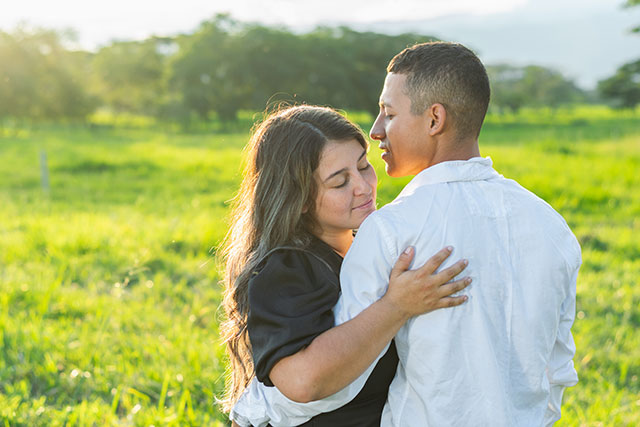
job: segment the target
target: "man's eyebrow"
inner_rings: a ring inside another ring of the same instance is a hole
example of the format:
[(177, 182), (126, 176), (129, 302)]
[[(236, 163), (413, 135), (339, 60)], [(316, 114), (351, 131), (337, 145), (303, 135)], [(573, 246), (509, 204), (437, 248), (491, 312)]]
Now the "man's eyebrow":
[(393, 108), (393, 106), (387, 102), (380, 100), (379, 102), (379, 106), (385, 108)]
[[(346, 169), (348, 168), (343, 168), (339, 170), (334, 172), (327, 177), (323, 182), (326, 182), (332, 178), (348, 170)], [(359, 155), (358, 162), (362, 159), (362, 158), (366, 156), (366, 150), (365, 148), (360, 156)]]

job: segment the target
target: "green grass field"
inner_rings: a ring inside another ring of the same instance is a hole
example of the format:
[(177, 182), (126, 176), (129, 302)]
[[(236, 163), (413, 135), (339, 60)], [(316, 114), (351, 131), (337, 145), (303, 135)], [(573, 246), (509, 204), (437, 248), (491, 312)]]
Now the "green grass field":
[[(242, 148), (248, 137), (250, 115), (233, 127), (209, 126), (189, 134), (143, 122), (117, 123), (101, 117), (94, 126), (42, 126), (35, 128), (7, 128), (0, 130), (0, 426), (94, 425), (226, 425), (226, 419), (214, 402), (223, 390), (225, 361), (216, 326), (221, 318), (219, 274), (215, 248), (225, 234), (228, 203), (239, 183)], [(490, 116), (481, 135), (482, 154), (492, 156), (497, 171), (517, 180), (552, 204), (567, 220), (583, 246), (583, 265), (578, 284), (577, 318), (573, 329), (578, 351), (574, 359), (581, 383), (565, 392), (562, 426), (640, 425), (640, 189), (640, 110), (620, 112), (601, 107), (583, 107), (564, 111), (530, 110), (514, 116)], [(375, 146), (369, 155), (379, 173), (379, 204), (390, 202), (408, 180), (386, 178)], [(44, 150), (49, 160), (50, 192), (41, 188), (39, 157)], [(371, 121), (366, 115), (353, 115), (365, 128)]]

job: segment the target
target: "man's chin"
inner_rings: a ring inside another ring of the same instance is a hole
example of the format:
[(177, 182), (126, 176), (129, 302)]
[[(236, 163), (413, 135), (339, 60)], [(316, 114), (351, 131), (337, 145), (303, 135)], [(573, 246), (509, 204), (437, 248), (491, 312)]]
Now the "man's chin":
[(387, 164), (385, 167), (385, 171), (388, 176), (396, 178), (396, 177), (400, 177), (403, 175), (399, 175), (397, 169)]

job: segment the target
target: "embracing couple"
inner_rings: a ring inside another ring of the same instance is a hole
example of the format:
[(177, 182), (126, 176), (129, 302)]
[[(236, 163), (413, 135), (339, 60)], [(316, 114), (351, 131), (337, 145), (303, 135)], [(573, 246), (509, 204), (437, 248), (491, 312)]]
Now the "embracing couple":
[(485, 68), (472, 51), (458, 44), (438, 42), (414, 45), (392, 58), (380, 97), (380, 111), (369, 135), (379, 143), (389, 176), (415, 176), (393, 202), (376, 211), (377, 176), (367, 158), (368, 143), (359, 128), (335, 111), (324, 107), (296, 106), (273, 113), (256, 129), (249, 144), (247, 164), (225, 248), (226, 267), (224, 304), (228, 318), (223, 326), (231, 367), (225, 406), (236, 426), (550, 426), (559, 419), (563, 389), (578, 382), (572, 360), (575, 348), (570, 329), (574, 320), (577, 272), (581, 261), (580, 247), (565, 221), (545, 201), (493, 170), (491, 159), (480, 157), (478, 138), (491, 94)]

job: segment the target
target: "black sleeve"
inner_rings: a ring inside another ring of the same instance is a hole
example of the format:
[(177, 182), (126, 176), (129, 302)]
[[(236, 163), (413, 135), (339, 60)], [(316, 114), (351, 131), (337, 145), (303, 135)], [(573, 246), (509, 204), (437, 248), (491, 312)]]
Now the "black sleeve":
[(325, 264), (307, 252), (292, 250), (282, 250), (270, 255), (263, 269), (249, 280), (249, 300), (248, 331), (252, 349), (256, 377), (267, 386), (273, 386), (269, 374), (274, 365), (281, 359), (297, 352), (309, 344), (318, 335), (334, 326), (333, 308), (337, 302), (339, 295), (338, 277)]

